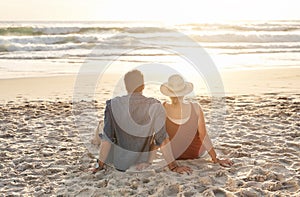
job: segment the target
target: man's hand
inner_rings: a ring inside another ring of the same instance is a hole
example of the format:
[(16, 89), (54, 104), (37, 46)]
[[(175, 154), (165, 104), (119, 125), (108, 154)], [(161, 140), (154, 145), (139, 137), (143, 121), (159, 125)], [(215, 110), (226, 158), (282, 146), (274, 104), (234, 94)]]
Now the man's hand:
[(98, 172), (99, 171), (104, 170), (105, 169), (104, 165), (105, 167), (104, 163), (97, 159), (97, 164), (96, 168), (92, 169), (92, 173), (94, 174)]
[(141, 171), (149, 167), (151, 165), (148, 163), (140, 163), (135, 166), (136, 170)]
[(97, 172), (105, 169), (104, 167), (100, 167), (92, 169), (92, 174), (96, 174)]
[(187, 173), (188, 175), (192, 173), (192, 169), (190, 167), (186, 166), (178, 166), (174, 168), (171, 170), (171, 171), (181, 174)]

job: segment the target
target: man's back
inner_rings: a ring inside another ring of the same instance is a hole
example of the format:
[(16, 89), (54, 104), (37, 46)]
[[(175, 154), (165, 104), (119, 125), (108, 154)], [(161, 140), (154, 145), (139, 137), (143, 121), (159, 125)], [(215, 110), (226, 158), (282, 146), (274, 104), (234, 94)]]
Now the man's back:
[(149, 155), (151, 144), (154, 142), (159, 145), (165, 140), (167, 136), (165, 128), (165, 113), (163, 108), (159, 101), (153, 98), (148, 98), (139, 93), (134, 93), (121, 97), (117, 97), (107, 101), (106, 105), (103, 139), (113, 142), (113, 147), (110, 152), (107, 162), (113, 163), (116, 168), (123, 171), (127, 169), (132, 165), (139, 163), (148, 162)]

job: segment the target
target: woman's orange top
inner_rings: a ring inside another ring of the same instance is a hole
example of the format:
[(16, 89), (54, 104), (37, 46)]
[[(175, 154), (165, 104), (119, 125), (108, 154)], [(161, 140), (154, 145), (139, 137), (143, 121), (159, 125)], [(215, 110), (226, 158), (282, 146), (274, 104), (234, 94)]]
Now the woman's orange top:
[(166, 120), (166, 129), (168, 134), (171, 141), (171, 145), (173, 154), (176, 160), (177, 159), (194, 159), (199, 157), (199, 153), (202, 143), (199, 136), (198, 131), (198, 116), (196, 112), (192, 103), (191, 104), (191, 113), (189, 119), (185, 123), (181, 124), (177, 124), (172, 121), (168, 118)]

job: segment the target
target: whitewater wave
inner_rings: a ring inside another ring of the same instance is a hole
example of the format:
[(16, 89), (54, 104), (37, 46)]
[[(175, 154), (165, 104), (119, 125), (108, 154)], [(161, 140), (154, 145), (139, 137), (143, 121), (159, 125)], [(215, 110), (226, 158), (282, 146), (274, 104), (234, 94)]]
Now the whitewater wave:
[(39, 45), (26, 44), (28, 45), (14, 44), (8, 44), (0, 45), (0, 52), (10, 52), (25, 51), (29, 52), (36, 51), (57, 51), (62, 50), (81, 49), (91, 49), (96, 45), (89, 43), (81, 43), (77, 44), (73, 43), (66, 43), (68, 44), (60, 45), (47, 45), (43, 44)]
[(253, 22), (247, 23), (227, 24), (221, 23), (201, 24), (187, 24), (179, 25), (179, 27), (189, 27), (194, 30), (207, 31), (207, 30), (216, 31), (222, 31), (226, 30), (233, 31), (255, 31), (262, 32), (260, 31), (272, 32), (276, 32), (281, 31), (285, 32), (290, 31), (295, 31), (300, 30), (300, 26), (299, 21), (295, 21), (293, 22), (288, 22), (258, 23)]
[(15, 60), (24, 60), (45, 59), (69, 59), (73, 61), (78, 60), (76, 61), (91, 60), (109, 60), (116, 61), (114, 57), (121, 57), (121, 55), (123, 59), (117, 61), (131, 61), (145, 62), (147, 61), (139, 60), (126, 59), (126, 57), (141, 57), (166, 56), (174, 56), (174, 54), (156, 53), (137, 53), (123, 54), (123, 51), (119, 50), (114, 52), (109, 51), (105, 52), (101, 51), (92, 51), (86, 50), (88, 51), (80, 51), (63, 53), (62, 51), (58, 51), (54, 53), (46, 53), (43, 51), (38, 51), (34, 52), (29, 55), (27, 54), (29, 53), (9, 54), (3, 55), (2, 54), (1, 59)]
[(218, 33), (220, 34), (200, 35), (191, 35), (192, 38), (199, 42), (210, 42), (214, 43), (217, 42), (225, 42), (232, 43), (237, 42), (258, 43), (262, 43), (283, 42), (299, 42), (300, 40), (300, 34), (250, 34), (230, 33)]
[[(174, 47), (187, 47), (185, 40), (181, 40), (180, 37), (163, 36), (138, 38), (138, 37), (122, 34), (114, 36), (108, 38), (104, 38), (92, 36), (60, 36), (18, 37), (0, 38), (0, 52), (29, 51), (51, 51), (79, 49), (92, 49), (95, 47), (101, 48), (106, 50), (121, 49), (131, 49), (136, 47), (153, 46), (159, 46), (163, 42), (165, 46)], [(242, 49), (287, 49), (300, 49), (300, 35), (256, 35), (218, 34), (216, 35), (195, 35), (191, 37), (204, 48), (221, 49), (229, 49), (233, 50)]]
[[(178, 47), (189, 47), (186, 41), (186, 36), (190, 37), (200, 44), (202, 47), (230, 54), (251, 53), (295, 53), (299, 51), (300, 47), (300, 21), (292, 22), (255, 23), (207, 24), (187, 24), (174, 27), (181, 33), (177, 33), (168, 28), (162, 28), (158, 26), (132, 26), (132, 24), (124, 23), (120, 25), (104, 23), (95, 24), (85, 23), (80, 24), (68, 23), (63, 24), (58, 23), (6, 24), (0, 22), (0, 58), (30, 58), (34, 59), (47, 57), (52, 58), (69, 57), (69, 54), (73, 54), (77, 57), (82, 57), (86, 56), (88, 50), (92, 52), (95, 47), (101, 48), (104, 52), (96, 55), (105, 57), (107, 52), (111, 52), (117, 50), (131, 49), (137, 47), (161, 46)], [(138, 55), (143, 57), (143, 54)], [(83, 53), (77, 51), (84, 51)]]
[(233, 52), (223, 52), (219, 54), (233, 55), (248, 54), (264, 54), (281, 53), (300, 53), (300, 50), (292, 49), (294, 50), (282, 50), (278, 49), (280, 50), (256, 50), (248, 51), (248, 50), (236, 52), (237, 51)]
[(75, 35), (60, 35), (56, 36), (24, 36), (20, 37), (14, 36), (4, 37), (0, 37), (0, 44), (14, 43), (23, 44), (56, 44), (75, 43), (90, 43), (97, 42), (98, 40), (98, 38), (94, 36), (90, 36), (82, 35), (83, 36)]
[(300, 43), (292, 43), (288, 42), (286, 43), (270, 43), (272, 44), (266, 43), (251, 44), (247, 43), (238, 43), (230, 44), (228, 43), (221, 45), (219, 43), (215, 45), (210, 44), (206, 44), (202, 45), (204, 48), (221, 49), (234, 49), (232, 50), (239, 49), (300, 49)]
[(121, 35), (113, 36), (109, 38), (104, 38), (92, 36), (48, 36), (32, 37), (34, 36), (26, 37), (0, 37), (0, 52), (29, 51), (27, 52), (34, 51), (52, 51), (74, 49), (91, 49), (96, 46), (100, 48), (107, 49), (124, 48), (130, 48), (134, 47), (143, 46), (144, 43), (137, 38), (133, 36)]
[(123, 32), (130, 33), (148, 33), (165, 32), (169, 32), (170, 30), (166, 28), (152, 27), (35, 27), (26, 26), (22, 27), (0, 27), (0, 36), (30, 36), (51, 35), (56, 35), (77, 34), (82, 34), (113, 33)]

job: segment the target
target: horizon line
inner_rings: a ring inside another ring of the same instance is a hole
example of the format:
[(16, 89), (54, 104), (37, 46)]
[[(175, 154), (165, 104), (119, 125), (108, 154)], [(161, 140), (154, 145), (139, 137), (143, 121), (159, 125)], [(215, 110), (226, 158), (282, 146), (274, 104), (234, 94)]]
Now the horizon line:
[(115, 23), (124, 22), (139, 23), (143, 22), (150, 23), (172, 23), (185, 24), (202, 23), (206, 23), (225, 22), (235, 22), (250, 21), (255, 22), (262, 21), (260, 22), (267, 21), (275, 21), (279, 22), (294, 21), (300, 21), (300, 19), (248, 19), (242, 20), (244, 19), (234, 20), (225, 20), (205, 21), (190, 21), (182, 22), (184, 21), (176, 22), (152, 20), (42, 20), (1, 20), (0, 18), (0, 22), (62, 22), (60, 23), (67, 22), (101, 22), (110, 23), (108, 22)]

